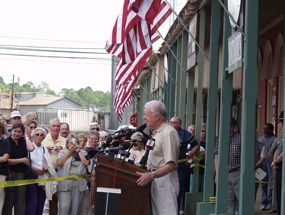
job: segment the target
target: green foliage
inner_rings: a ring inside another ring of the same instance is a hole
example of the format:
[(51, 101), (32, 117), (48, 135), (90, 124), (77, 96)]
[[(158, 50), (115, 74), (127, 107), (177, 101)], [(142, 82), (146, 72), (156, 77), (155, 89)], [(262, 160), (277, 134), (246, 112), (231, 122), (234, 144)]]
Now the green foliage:
[[(71, 88), (70, 89), (66, 88), (63, 88), (60, 93), (61, 96), (65, 96), (70, 99), (78, 103), (83, 107), (81, 108), (90, 109), (97, 109), (101, 111), (110, 111), (111, 99), (111, 93), (109, 92), (97, 91), (93, 91), (93, 89), (89, 86), (85, 88), (82, 88), (77, 91)], [(50, 88), (48, 83), (47, 82), (43, 82), (38, 86), (36, 86), (30, 81), (21, 86), (16, 83), (14, 83), (14, 92), (43, 92), (49, 95), (57, 96), (56, 92), (51, 89)], [(0, 75), (0, 91), (3, 93), (10, 93), (12, 88), (12, 83), (6, 84), (4, 82), (2, 77)]]

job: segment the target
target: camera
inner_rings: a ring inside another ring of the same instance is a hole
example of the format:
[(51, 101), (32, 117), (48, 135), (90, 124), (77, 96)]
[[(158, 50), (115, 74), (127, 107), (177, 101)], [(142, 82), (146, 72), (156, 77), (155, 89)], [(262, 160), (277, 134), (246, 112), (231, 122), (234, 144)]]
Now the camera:
[(77, 141), (74, 137), (71, 142), (73, 146), (77, 145)]

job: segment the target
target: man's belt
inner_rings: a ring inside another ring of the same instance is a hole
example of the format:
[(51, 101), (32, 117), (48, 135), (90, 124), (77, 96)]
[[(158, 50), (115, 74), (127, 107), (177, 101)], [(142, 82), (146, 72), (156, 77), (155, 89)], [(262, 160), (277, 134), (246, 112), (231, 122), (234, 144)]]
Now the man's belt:
[(239, 171), (240, 169), (240, 167), (235, 167), (237, 168), (234, 168), (230, 170), (229, 169), (229, 173)]

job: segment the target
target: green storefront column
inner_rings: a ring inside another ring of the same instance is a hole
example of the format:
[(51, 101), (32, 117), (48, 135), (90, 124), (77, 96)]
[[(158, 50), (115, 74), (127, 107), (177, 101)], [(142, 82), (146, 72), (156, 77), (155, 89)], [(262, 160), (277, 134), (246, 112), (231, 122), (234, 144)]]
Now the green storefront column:
[[(198, 57), (198, 83), (197, 89), (196, 110), (196, 121), (195, 119), (196, 127), (196, 134), (200, 134), (201, 127), (203, 106), (202, 101), (203, 80), (204, 64), (205, 55), (200, 51), (199, 50)], [(196, 213), (196, 210), (197, 202), (200, 202), (202, 199), (202, 195), (198, 192), (199, 168), (198, 166), (197, 166), (193, 168), (194, 174), (193, 180), (194, 192), (192, 193), (186, 193), (185, 215), (191, 215)], [(202, 49), (204, 49), (205, 45), (205, 25), (206, 13), (204, 9), (201, 9), (200, 14), (199, 21), (200, 19), (199, 28), (199, 44)], [(200, 135), (198, 135), (195, 137), (198, 142), (200, 142)]]
[[(283, 44), (283, 55), (282, 68), (283, 90), (282, 88), (283, 96), (283, 100), (282, 109), (280, 110), (284, 110), (285, 104), (285, 84), (284, 86), (285, 80), (285, 47)], [(285, 183), (282, 183), (281, 194), (281, 214), (284, 214), (285, 212)], [(284, 181), (285, 177), (285, 163), (283, 158), (282, 160), (282, 181)], [(285, 126), (283, 126), (283, 137), (285, 137)], [(284, 33), (285, 31), (285, 21), (283, 24), (283, 31)], [(285, 142), (283, 139), (283, 150), (285, 147)], [(283, 41), (285, 41), (285, 34), (283, 33)]]
[(228, 15), (224, 11), (224, 17), (223, 40), (223, 61), (221, 90), (220, 115), (219, 145), (218, 162), (217, 179), (216, 194), (216, 198), (215, 213), (216, 215), (227, 214), (228, 190), (228, 179), (229, 175), (228, 170), (228, 159), (230, 139), (230, 131), (231, 111), (232, 95), (232, 91), (233, 75), (227, 73), (228, 61), (228, 38), (231, 32)]
[(174, 114), (169, 116), (170, 118), (174, 115), (178, 115), (181, 103), (180, 105), (180, 96), (181, 92), (180, 87), (182, 75), (181, 58), (182, 40), (181, 36), (177, 38), (177, 44), (176, 61), (176, 81), (177, 83), (175, 93), (175, 105)]
[(179, 89), (180, 91), (180, 97), (178, 102), (180, 103), (180, 107), (179, 107), (177, 115), (182, 119), (182, 123), (181, 127), (187, 129), (188, 124), (186, 124), (186, 81), (187, 80), (186, 76), (187, 60), (188, 42), (188, 33), (185, 31), (184, 30), (182, 34), (181, 47), (181, 66), (180, 85)]
[(221, 19), (220, 17), (221, 7), (218, 0), (213, 0), (211, 4), (211, 18), (210, 41), (210, 63), (208, 77), (209, 75), (208, 90), (207, 112), (206, 151), (205, 166), (204, 185), (203, 202), (198, 203), (197, 208), (197, 215), (204, 215), (209, 214), (214, 212), (214, 205), (210, 203), (210, 197), (214, 195), (214, 183), (213, 179), (214, 171), (214, 167), (213, 160), (214, 162), (214, 157), (213, 153), (216, 134), (216, 118), (217, 108), (218, 86), (218, 78), (219, 56), (219, 45), (220, 25)]
[(257, 64), (258, 60), (258, 20), (259, 0), (247, 0), (245, 6), (245, 39), (244, 62), (243, 87), (242, 106), (242, 144), (241, 148), (242, 154), (241, 153), (240, 198), (239, 213), (245, 215), (254, 215), (255, 189), (254, 162), (255, 157), (254, 146), (251, 144), (254, 144), (256, 139), (255, 133), (256, 129), (256, 104), (258, 80), (258, 69)]

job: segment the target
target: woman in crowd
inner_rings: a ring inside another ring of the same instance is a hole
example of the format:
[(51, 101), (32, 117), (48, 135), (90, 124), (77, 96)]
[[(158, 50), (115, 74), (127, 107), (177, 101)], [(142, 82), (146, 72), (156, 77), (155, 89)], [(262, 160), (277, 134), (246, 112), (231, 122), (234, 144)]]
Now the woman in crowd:
[[(20, 180), (24, 179), (24, 173), (27, 168), (30, 164), (28, 156), (28, 151), (34, 151), (34, 145), (25, 141), (24, 134), (25, 132), (23, 123), (19, 122), (12, 125), (11, 136), (5, 139), (4, 142), (10, 145), (11, 149), (10, 158), (9, 156), (8, 163), (9, 171), (13, 174), (16, 180)], [(26, 190), (26, 186), (17, 186), (12, 190), (6, 191), (5, 200), (4, 204), (3, 211), (5, 211), (5, 215), (12, 215), (12, 209), (14, 206), (14, 214), (19, 215), (25, 214), (25, 204)]]
[(145, 152), (144, 148), (143, 139), (143, 134), (140, 132), (134, 132), (136, 133), (132, 134), (131, 139), (132, 140), (134, 141), (133, 145), (130, 151), (130, 153), (129, 160), (135, 161), (134, 162), (134, 164), (140, 166), (139, 162), (140, 162), (141, 159)]
[[(52, 162), (48, 151), (46, 147), (42, 146), (42, 142), (44, 138), (45, 138), (47, 133), (46, 133), (45, 129), (41, 128), (42, 127), (37, 127), (32, 130), (31, 137), (32, 140), (35, 148), (34, 151), (30, 152), (31, 164), (33, 172), (40, 177), (44, 175), (48, 168), (47, 167), (47, 162), (51, 163)], [(41, 215), (43, 212), (44, 203), (46, 198), (46, 194), (43, 185), (33, 184), (31, 184), (26, 186), (26, 215)]]
[[(71, 133), (66, 140), (66, 148), (62, 150), (58, 153), (57, 163), (58, 167), (58, 177), (71, 176), (81, 176), (86, 175), (86, 167), (90, 164), (90, 160), (86, 159), (87, 151), (83, 150), (84, 146), (83, 142), (79, 142), (77, 136)], [(79, 180), (71, 181), (72, 180), (60, 181), (58, 187), (58, 213), (62, 215), (77, 214), (78, 209), (83, 196), (87, 186), (87, 182), (84, 178)]]
[[(3, 135), (6, 133), (6, 129), (4, 124), (0, 122), (0, 180), (1, 182), (5, 181), (6, 177), (8, 174), (7, 163), (9, 158), (10, 152), (10, 145), (6, 142), (4, 142), (4, 138), (5, 139), (2, 135)], [(4, 189), (2, 186), (0, 189), (0, 214), (2, 214), (2, 209), (4, 204), (5, 194)]]
[(34, 121), (26, 121), (25, 124), (25, 137), (27, 142), (28, 138), (31, 142), (33, 142), (32, 135), (32, 131), (37, 127), (37, 123)]

